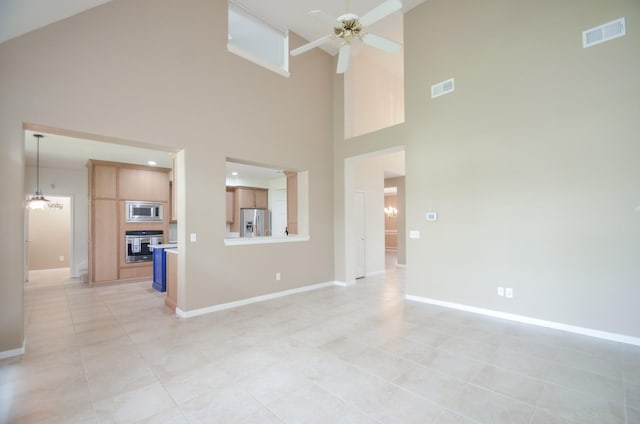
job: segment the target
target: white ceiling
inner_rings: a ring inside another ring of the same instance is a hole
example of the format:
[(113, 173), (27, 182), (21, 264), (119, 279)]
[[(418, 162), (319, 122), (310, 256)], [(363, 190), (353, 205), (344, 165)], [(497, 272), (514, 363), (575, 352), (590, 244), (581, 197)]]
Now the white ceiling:
[[(324, 20), (307, 14), (313, 10), (321, 10), (334, 18), (346, 13), (347, 0), (233, 0), (240, 5), (253, 12), (268, 22), (282, 29), (288, 29), (295, 32), (308, 40), (313, 40), (328, 34), (331, 29)], [(0, 0), (0, 43), (39, 28), (82, 12), (110, 1), (111, 0)], [(383, 2), (383, 0), (349, 0), (349, 12), (362, 16), (367, 12)], [(405, 12), (424, 2), (426, 0), (403, 0), (403, 11)], [(381, 28), (385, 21), (380, 21), (373, 29)]]
[(111, 0), (0, 0), (0, 43), (63, 19), (100, 5)]
[[(317, 39), (332, 33), (330, 25), (324, 20), (308, 14), (311, 10), (319, 10), (335, 18), (347, 12), (347, 0), (342, 0), (233, 0), (275, 26), (293, 31), (309, 41)], [(385, 0), (349, 0), (349, 12), (362, 16)], [(382, 35), (393, 34), (394, 30), (385, 25), (386, 20), (382, 20), (371, 26), (371, 31)], [(426, 0), (402, 0), (404, 13), (424, 2)], [(327, 45), (324, 49), (333, 55), (338, 52), (337, 45)]]
[[(40, 142), (40, 166), (48, 168), (69, 169), (84, 169), (88, 159), (93, 159), (143, 165), (148, 165), (148, 161), (153, 160), (158, 167), (172, 168), (172, 159), (169, 152), (89, 140), (37, 132), (44, 135)], [(25, 131), (25, 142), (26, 164), (35, 166), (36, 160), (37, 143), (32, 131)]]
[[(226, 161), (226, 171), (227, 181), (233, 181), (234, 179), (241, 180), (259, 180), (268, 181), (285, 176), (283, 170), (236, 162)], [(232, 175), (235, 171), (238, 175)]]

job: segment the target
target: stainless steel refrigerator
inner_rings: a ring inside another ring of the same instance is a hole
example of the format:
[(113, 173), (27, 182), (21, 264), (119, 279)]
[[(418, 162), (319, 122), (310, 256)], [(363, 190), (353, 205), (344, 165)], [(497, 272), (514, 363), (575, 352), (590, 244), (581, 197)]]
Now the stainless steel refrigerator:
[(247, 209), (243, 208), (240, 212), (240, 237), (250, 237), (271, 236), (271, 232), (270, 211), (266, 209)]

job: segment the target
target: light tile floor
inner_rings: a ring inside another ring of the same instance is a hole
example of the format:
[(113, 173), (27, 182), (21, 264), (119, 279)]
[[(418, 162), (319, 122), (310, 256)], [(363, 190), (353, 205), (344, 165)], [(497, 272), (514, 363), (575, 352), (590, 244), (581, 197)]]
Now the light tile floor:
[(355, 287), (322, 289), (185, 320), (176, 319), (163, 305), (163, 296), (143, 283), (91, 289), (79, 283), (27, 285), (25, 290), (27, 351), (24, 357), (0, 361), (0, 422), (17, 423), (381, 423), (640, 424), (640, 348), (455, 311), (403, 300), (404, 271), (399, 269), (378, 277), (361, 280)]

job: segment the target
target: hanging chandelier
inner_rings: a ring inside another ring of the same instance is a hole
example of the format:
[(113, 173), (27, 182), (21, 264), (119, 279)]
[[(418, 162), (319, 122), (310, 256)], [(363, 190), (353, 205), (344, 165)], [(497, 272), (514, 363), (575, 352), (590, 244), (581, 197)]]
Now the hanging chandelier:
[(42, 193), (40, 188), (39, 177), (40, 172), (39, 159), (39, 151), (40, 139), (44, 137), (42, 134), (33, 134), (37, 142), (36, 170), (36, 189), (27, 202), (27, 207), (30, 209), (42, 209), (49, 205), (50, 201), (45, 198)]

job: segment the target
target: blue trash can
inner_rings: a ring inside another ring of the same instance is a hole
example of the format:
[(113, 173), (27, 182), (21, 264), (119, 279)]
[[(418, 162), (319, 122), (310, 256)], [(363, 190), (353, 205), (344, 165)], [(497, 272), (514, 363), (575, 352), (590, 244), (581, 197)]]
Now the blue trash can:
[(166, 253), (164, 248), (153, 248), (153, 282), (152, 287), (156, 290), (162, 292), (166, 292)]

